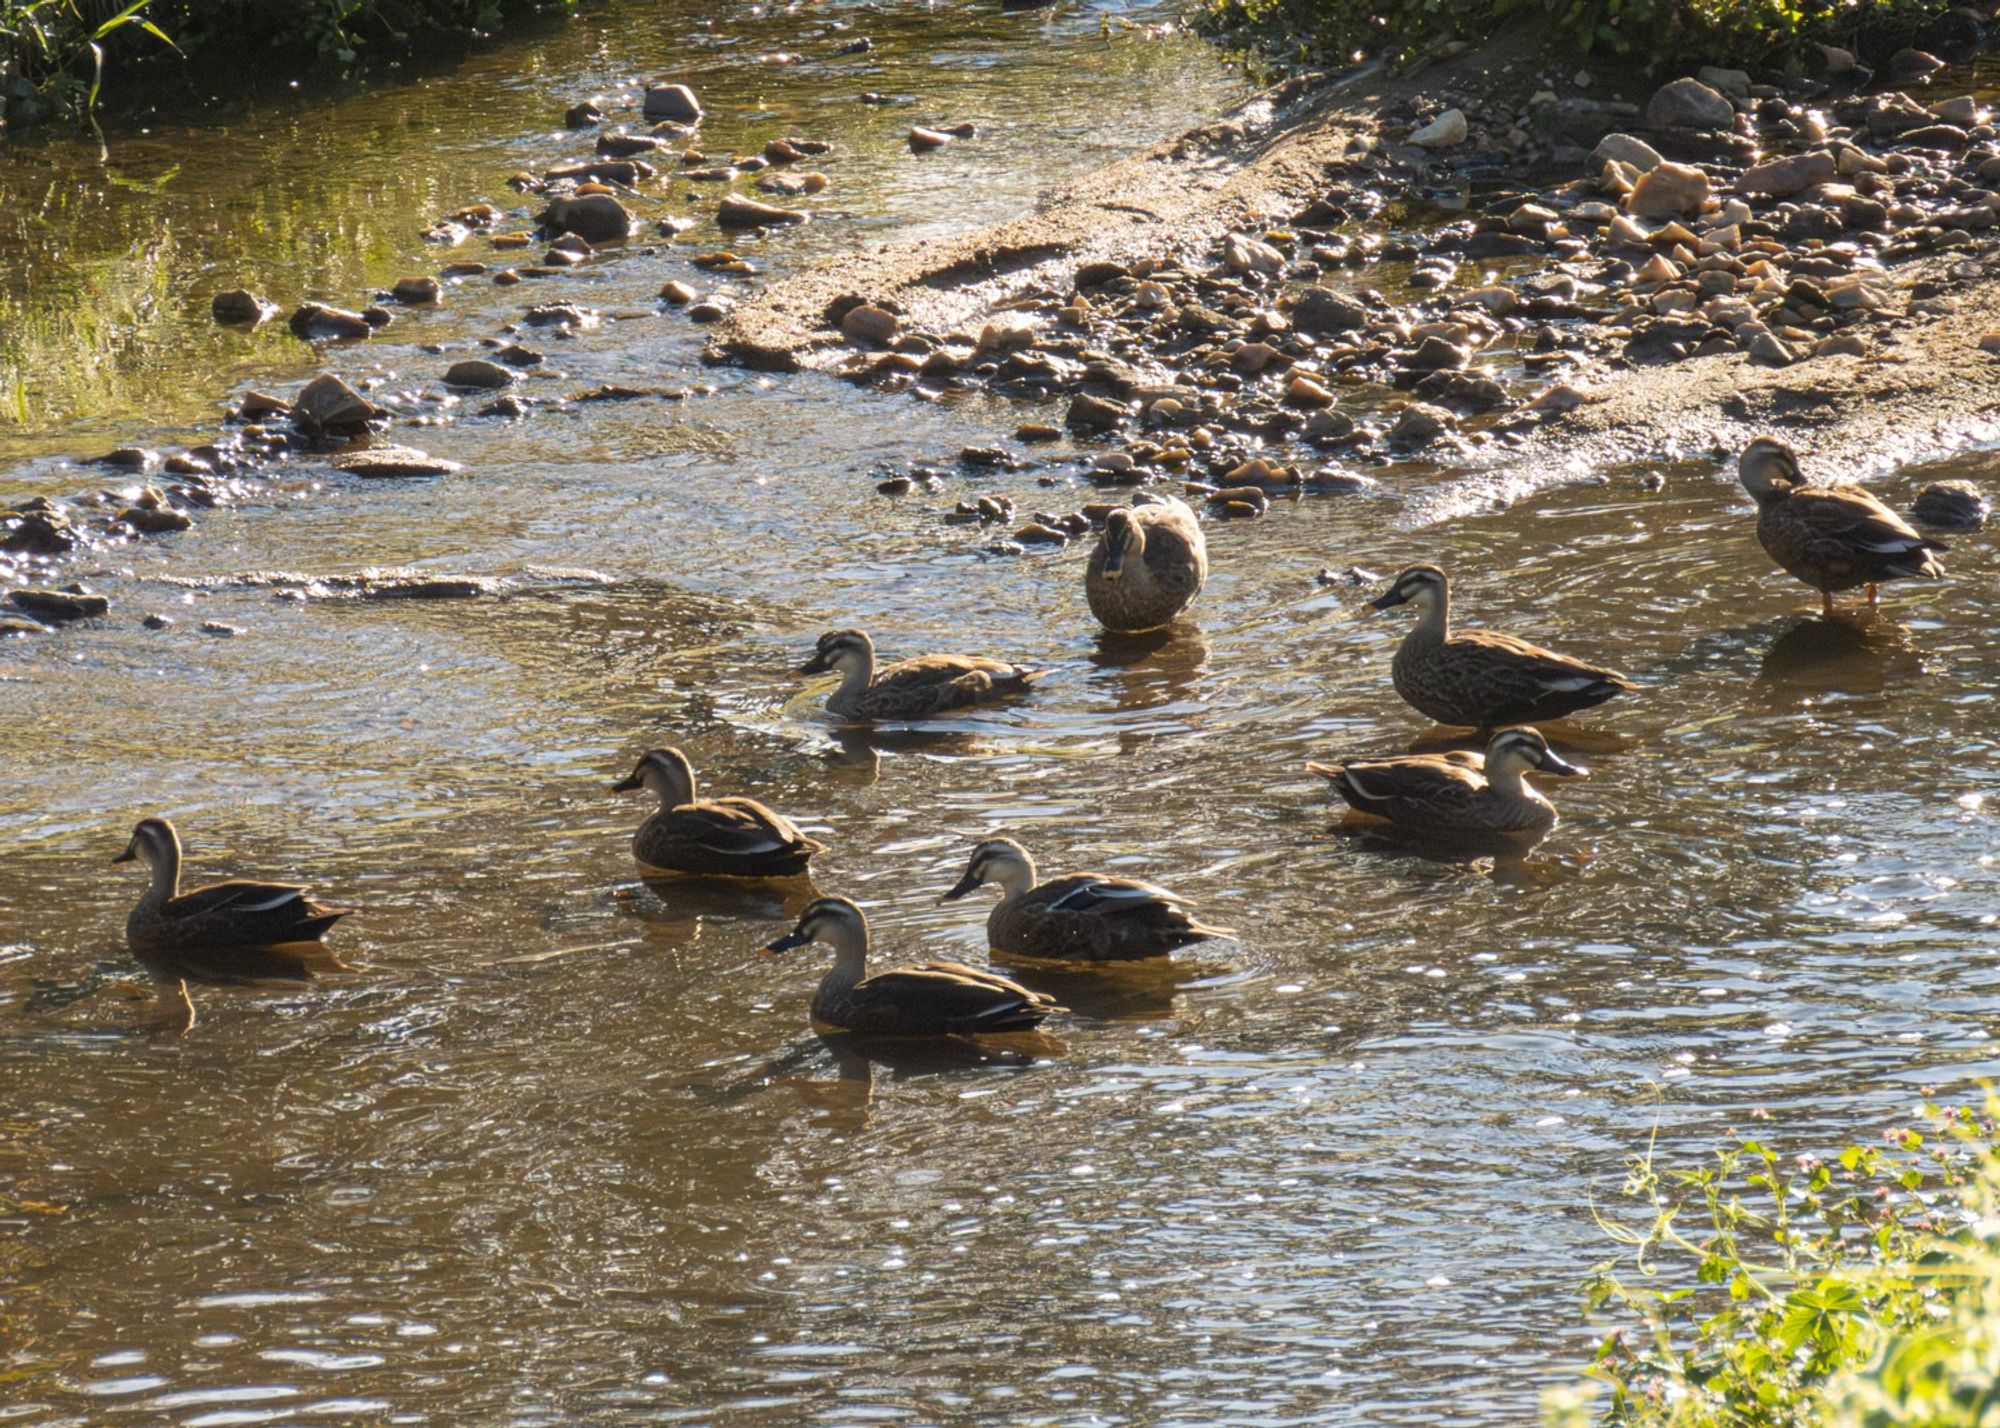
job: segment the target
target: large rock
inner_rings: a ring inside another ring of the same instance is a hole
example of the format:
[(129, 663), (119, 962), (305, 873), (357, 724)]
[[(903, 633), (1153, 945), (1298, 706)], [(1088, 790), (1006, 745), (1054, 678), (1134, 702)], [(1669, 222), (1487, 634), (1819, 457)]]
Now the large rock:
[(1740, 179), (1737, 186), (1740, 193), (1775, 198), (1791, 197), (1817, 185), (1834, 180), (1838, 175), (1838, 162), (1832, 153), (1818, 151), (1769, 159), (1752, 167)]
[(1369, 320), (1368, 308), (1358, 300), (1322, 287), (1306, 287), (1298, 296), (1292, 314), (1294, 325), (1299, 331), (1310, 334), (1325, 334), (1359, 329), (1366, 326)]
[(1409, 136), (1410, 144), (1429, 149), (1440, 149), (1454, 147), (1465, 142), (1469, 134), (1469, 124), (1461, 109), (1453, 108), (1447, 110), (1431, 122), (1412, 132)]
[(643, 112), (646, 118), (684, 124), (698, 124), (704, 113), (692, 89), (682, 84), (651, 85), (646, 89)]
[(1605, 163), (1613, 161), (1628, 165), (1642, 174), (1649, 172), (1664, 162), (1663, 156), (1651, 145), (1631, 135), (1623, 133), (1613, 133), (1605, 136), (1591, 153), (1589, 161), (1592, 172), (1600, 171)]
[(294, 399), (291, 406), (291, 417), (295, 426), (310, 436), (357, 434), (386, 413), (368, 401), (339, 378), (330, 374), (323, 374), (307, 384)]
[(1710, 197), (1711, 188), (1708, 176), (1701, 168), (1675, 163), (1663, 163), (1643, 176), (1626, 201), (1626, 209), (1632, 216), (1650, 218), (1678, 218), (1696, 216)]
[(1655, 92), (1648, 104), (1646, 114), (1648, 125), (1655, 129), (1731, 129), (1734, 123), (1734, 108), (1724, 95), (1695, 79), (1683, 78), (1668, 83)]
[(621, 240), (631, 235), (632, 221), (629, 212), (614, 198), (606, 194), (592, 194), (579, 197), (561, 197), (553, 199), (537, 220), (557, 232), (573, 233), (592, 244)]
[(1697, 72), (1698, 81), (1727, 96), (1738, 99), (1749, 99), (1751, 76), (1745, 71), (1704, 65)]

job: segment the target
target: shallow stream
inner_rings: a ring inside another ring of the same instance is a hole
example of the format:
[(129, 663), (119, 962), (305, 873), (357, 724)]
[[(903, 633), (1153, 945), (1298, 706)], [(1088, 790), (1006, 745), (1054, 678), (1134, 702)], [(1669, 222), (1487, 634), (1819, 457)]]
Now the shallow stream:
[[(937, 508), (988, 491), (1059, 509), (1084, 498), (1022, 474), (957, 477), (937, 496), (886, 499), (873, 476), (991, 441), (1031, 412), (700, 367), (700, 331), (653, 300), (712, 231), (529, 286), (469, 283), (325, 366), (428, 377), (534, 300), (572, 299), (627, 318), (558, 342), (532, 392), (619, 382), (716, 390), (401, 433), (467, 470), (439, 482), (365, 481), (302, 465), (253, 503), (201, 514), (196, 530), (90, 556), (79, 569), (115, 602), (109, 621), (0, 645), (0, 1193), (57, 1210), (0, 1208), (0, 1422), (1516, 1423), (1591, 1350), (1575, 1287), (1612, 1248), (1591, 1218), (1658, 1123), (1664, 1157), (1691, 1159), (1759, 1107), (1786, 1150), (1825, 1150), (2000, 1070), (1986, 1027), (1999, 985), (1993, 541), (1960, 537), (1941, 587), (1894, 587), (1873, 621), (1829, 623), (1757, 550), (1750, 505), (1721, 462), (1618, 473), (1431, 527), (1398, 519), (1407, 473), (1378, 496), (1314, 498), (1209, 530), (1215, 573), (1191, 623), (1156, 648), (1100, 648), (1081, 595), (1083, 551), (1002, 559)], [(227, 285), (346, 303), (441, 261), (422, 228), (589, 141), (551, 127), (572, 100), (670, 70), (699, 86), (717, 154), (797, 133), (836, 141), (819, 222), (736, 248), (775, 274), (815, 254), (1008, 216), (1053, 182), (1212, 115), (1242, 91), (1220, 60), (1140, 6), (1031, 12), (848, 5), (697, 22), (697, 6), (620, 3), (427, 78), (110, 136), (110, 162), (57, 143), (7, 154), (0, 299), (27, 420), (0, 429), (5, 495), (119, 484), (72, 460), (119, 443), (206, 440), (227, 396), (318, 370), (280, 322), (252, 337), (208, 323), (206, 295)], [(1160, 879), (1242, 934), (1154, 975), (1040, 976), (1075, 1013), (1052, 1024), (1066, 1051), (1029, 1067), (841, 1066), (804, 1028), (820, 955), (756, 956), (808, 894), (700, 896), (638, 882), (627, 843), (644, 807), (603, 791), (648, 746), (683, 746), (710, 790), (759, 796), (831, 843), (814, 883), (865, 902), (884, 957), (983, 956), (983, 905), (936, 905), (977, 838), (1009, 830), (1054, 871), (1095, 867)], [(1399, 620), (1356, 616), (1362, 589), (1315, 582), (1322, 566), (1388, 575), (1421, 558), (1452, 567), (1458, 615), (1625, 668), (1648, 687), (1587, 719), (1563, 746), (1595, 776), (1554, 790), (1565, 821), (1523, 868), (1435, 862), (1339, 836), (1307, 758), (1400, 748), (1425, 727), (1387, 685)], [(357, 972), (302, 990), (199, 988), (186, 1035), (152, 1034), (120, 929), (138, 882), (106, 864), (144, 813), (180, 823), (194, 876), (301, 876), (361, 910), (333, 938)], [(1049, 665), (1035, 699), (925, 740), (840, 740), (789, 673), (821, 630), (855, 623), (892, 654), (961, 649)], [(608, 578), (482, 600), (345, 602), (167, 582), (275, 568), (327, 575), (387, 564), (503, 577), (563, 565)], [(898, 142), (908, 123), (967, 119), (981, 136), (918, 160)], [(1898, 505), (1939, 470), (1881, 479)], [(863, 88), (918, 97), (888, 111), (854, 102)], [(874, 52), (827, 58), (857, 32)]]

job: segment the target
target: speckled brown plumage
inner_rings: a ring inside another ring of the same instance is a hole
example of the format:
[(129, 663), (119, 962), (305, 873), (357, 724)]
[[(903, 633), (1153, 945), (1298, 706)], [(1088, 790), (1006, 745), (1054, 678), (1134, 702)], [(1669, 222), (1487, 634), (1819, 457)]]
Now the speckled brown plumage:
[(786, 877), (804, 873), (811, 857), (826, 850), (824, 844), (801, 833), (789, 820), (755, 800), (743, 797), (697, 800), (693, 767), (679, 750), (668, 748), (647, 753), (627, 778), (611, 786), (614, 793), (645, 787), (660, 799), (660, 808), (639, 827), (632, 842), (634, 857), (644, 870), (714, 876), (749, 877)]
[(1414, 830), (1445, 834), (1541, 835), (1557, 823), (1556, 808), (1522, 777), (1527, 770), (1536, 769), (1566, 777), (1583, 773), (1553, 753), (1534, 729), (1511, 729), (1494, 736), (1483, 757), (1460, 750), (1438, 755), (1349, 759), (1327, 764), (1308, 764), (1309, 770), (1329, 780), (1342, 800), (1356, 810)]
[(1758, 541), (1777, 564), (1789, 574), (1822, 593), (1824, 610), (1831, 614), (1833, 593), (1866, 586), (1873, 604), (1878, 584), (1897, 579), (1940, 579), (1944, 572), (1931, 553), (1949, 550), (1944, 543), (1922, 536), (1892, 509), (1858, 485), (1807, 485), (1790, 446), (1767, 436), (1752, 442), (1739, 457), (1739, 479), (1758, 505)]
[(865, 974), (870, 938), (862, 910), (846, 898), (821, 898), (804, 909), (793, 932), (766, 945), (765, 952), (773, 954), (817, 941), (833, 947), (836, 961), (819, 986), (810, 1008), (814, 1029), (867, 1037), (900, 1038), (993, 1034), (1029, 1030), (1062, 1008), (1051, 998), (994, 973), (953, 963), (935, 962), (899, 967), (871, 976)]
[(826, 709), (839, 716), (860, 721), (911, 721), (1001, 700), (1025, 693), (1045, 672), (993, 659), (973, 656), (922, 655), (877, 670), (873, 642), (860, 630), (845, 630), (822, 635), (814, 654), (798, 669), (801, 674), (838, 669), (843, 681), (828, 699)]
[(1472, 728), (1483, 733), (1504, 725), (1548, 721), (1588, 709), (1637, 687), (1622, 674), (1486, 629), (1452, 632), (1449, 627), (1449, 587), (1444, 572), (1429, 565), (1406, 570), (1388, 592), (1372, 603), (1378, 610), (1412, 602), (1420, 614), (1416, 624), (1399, 646), (1391, 665), (1393, 685), (1408, 704), (1442, 724)]
[(1166, 956), (1179, 947), (1234, 934), (1196, 922), (1179, 896), (1155, 884), (1098, 874), (1073, 874), (1038, 883), (1034, 862), (1022, 846), (1010, 838), (986, 840), (974, 850), (963, 879), (943, 897), (948, 901), (963, 897), (990, 881), (1002, 887), (1002, 898), (990, 912), (987, 925), (989, 945), (999, 952), (1051, 960), (1127, 961)]
[(1192, 509), (1175, 497), (1157, 497), (1113, 510), (1087, 564), (1085, 576), (1086, 597), (1092, 613), (1107, 629), (1117, 633), (1135, 633), (1162, 627), (1190, 606), (1205, 584), (1208, 568), (1204, 536)]
[(176, 829), (167, 819), (147, 818), (138, 823), (126, 850), (115, 861), (143, 860), (151, 872), (151, 883), (127, 919), (127, 942), (136, 953), (173, 959), (177, 964), (197, 969), (201, 953), (228, 954), (244, 950), (317, 942), (348, 910), (323, 906), (308, 898), (308, 886), (241, 880), (217, 882), (182, 893), (178, 889), (182, 852)]

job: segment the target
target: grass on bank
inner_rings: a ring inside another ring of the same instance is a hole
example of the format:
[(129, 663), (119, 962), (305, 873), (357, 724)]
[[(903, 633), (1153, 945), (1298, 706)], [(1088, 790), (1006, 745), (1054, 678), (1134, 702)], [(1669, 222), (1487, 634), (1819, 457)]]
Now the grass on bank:
[(249, 50), (285, 66), (340, 68), (369, 60), (395, 58), (427, 46), (467, 42), (499, 30), (511, 15), (527, 11), (574, 8), (579, 0), (0, 0), (0, 111), (14, 125), (83, 114), (95, 108), (107, 70), (180, 57), (195, 66), (227, 66), (232, 58)]
[(1358, 55), (1403, 57), (1447, 36), (1477, 42), (1503, 23), (1524, 18), (1540, 21), (1583, 54), (1605, 53), (1648, 64), (1707, 60), (1732, 66), (1810, 68), (1820, 43), (1835, 43), (1865, 56), (1884, 56), (1903, 45), (1928, 39), (1939, 44), (1965, 27), (1966, 17), (1951, 20), (1952, 0), (1197, 0), (1206, 29), (1256, 36), (1312, 59), (1339, 59)]
[(1755, 1137), (1737, 1136), (1708, 1167), (1663, 1171), (1649, 1154), (1633, 1161), (1622, 1193), (1644, 1207), (1641, 1227), (1601, 1220), (1626, 1253), (1600, 1269), (1588, 1288), (1588, 1309), (1628, 1321), (1603, 1340), (1582, 1390), (1553, 1395), (1545, 1418), (1549, 1428), (1582, 1428), (1596, 1421), (1637, 1428), (1988, 1428), (2000, 1423), (2000, 1162), (1994, 1103), (1981, 1110), (1927, 1108), (1920, 1122), (1874, 1147), (1852, 1146), (1834, 1158), (1788, 1157)]

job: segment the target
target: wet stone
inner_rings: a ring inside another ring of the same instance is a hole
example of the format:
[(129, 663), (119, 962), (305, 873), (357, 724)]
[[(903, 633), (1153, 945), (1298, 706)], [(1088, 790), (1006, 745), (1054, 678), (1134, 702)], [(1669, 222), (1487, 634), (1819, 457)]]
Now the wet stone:
[(494, 362), (481, 359), (469, 359), (454, 363), (446, 371), (444, 380), (449, 386), (480, 389), (495, 389), (510, 386), (517, 380), (516, 374), (507, 367)]
[(43, 621), (64, 622), (104, 616), (108, 611), (108, 601), (102, 596), (77, 590), (18, 589), (9, 594), (8, 603), (14, 608)]
[(295, 336), (308, 340), (350, 340), (369, 337), (377, 324), (362, 313), (339, 309), (315, 302), (307, 302), (299, 306), (290, 317), (288, 326)]
[(290, 413), (294, 425), (308, 436), (349, 435), (365, 430), (369, 423), (387, 414), (369, 402), (339, 378), (330, 374), (324, 374), (307, 384), (292, 401)]
[(647, 87), (643, 104), (643, 112), (646, 119), (663, 120), (679, 124), (699, 124), (704, 112), (694, 92), (685, 84), (661, 84)]
[(1964, 480), (1949, 480), (1928, 484), (1916, 497), (1910, 508), (1912, 518), (1924, 524), (1947, 529), (1976, 529), (1984, 524), (1990, 512), (1990, 505), (1982, 490), (1972, 482)]
[(1065, 423), (1072, 431), (1082, 434), (1101, 434), (1115, 430), (1125, 421), (1129, 414), (1125, 406), (1090, 394), (1078, 394), (1072, 400), (1065, 417)]
[(402, 446), (380, 446), (341, 454), (331, 463), (337, 470), (366, 477), (430, 477), (454, 474), (464, 469), (460, 463), (431, 456), (419, 449)]
[(278, 309), (276, 305), (246, 290), (239, 289), (216, 293), (211, 300), (211, 313), (216, 322), (226, 324), (259, 324), (277, 315)]
[(591, 194), (578, 197), (561, 197), (553, 199), (537, 220), (546, 227), (561, 232), (573, 233), (592, 244), (620, 241), (628, 237), (632, 229), (632, 217), (619, 201), (607, 194)]
[(578, 130), (593, 127), (603, 122), (604, 116), (603, 112), (595, 102), (584, 101), (570, 107), (564, 114), (564, 122), (567, 129)]
[(429, 304), (438, 302), (442, 291), (440, 283), (434, 278), (418, 275), (399, 278), (392, 288), (391, 293), (396, 300), (412, 304)]

